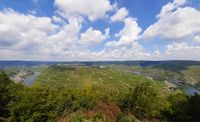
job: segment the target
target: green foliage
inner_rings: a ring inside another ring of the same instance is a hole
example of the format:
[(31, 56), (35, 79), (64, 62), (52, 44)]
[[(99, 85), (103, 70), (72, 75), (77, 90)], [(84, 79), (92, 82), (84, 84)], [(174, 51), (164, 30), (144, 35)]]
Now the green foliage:
[(59, 106), (61, 101), (60, 102), (59, 96), (57, 97), (56, 93), (57, 93), (56, 91), (52, 91), (47, 89), (37, 88), (27, 88), (25, 89), (20, 91), (18, 94), (19, 95), (15, 102), (11, 102), (9, 106), (11, 115), (9, 118), (10, 121), (33, 121), (31, 122), (40, 121), (46, 121), (49, 119), (55, 118), (55, 117), (59, 115), (59, 112), (61, 112), (63, 108), (63, 106)]
[(75, 114), (77, 115), (73, 115), (70, 119), (69, 122), (83, 122), (87, 121), (87, 117), (85, 115), (81, 114)]
[(98, 113), (91, 117), (86, 116), (86, 114), (80, 111), (78, 111), (73, 113), (68, 117), (68, 121), (71, 122), (87, 122), (85, 121), (92, 122), (106, 122), (104, 119), (103, 115), (100, 113)]
[(167, 99), (170, 104), (169, 103), (169, 108), (165, 110), (164, 115), (165, 113), (165, 115), (170, 121), (181, 122), (186, 121), (188, 120), (187, 111), (189, 97), (184, 94), (181, 92), (177, 92), (173, 94), (170, 95), (170, 97), (169, 95)]
[[(4, 72), (0, 71), (0, 120), (5, 121), (22, 122), (20, 121), (36, 122), (57, 121), (57, 119), (63, 116), (66, 117), (69, 122), (83, 122), (87, 121), (96, 122), (105, 122), (109, 119), (118, 122), (134, 122), (138, 120), (134, 117), (141, 119), (160, 119), (179, 122), (183, 121), (190, 122), (199, 120), (200, 106), (200, 95), (196, 95), (190, 97), (181, 92), (177, 92), (170, 95), (160, 94), (163, 86), (161, 82), (153, 81), (141, 76), (139, 76), (108, 68), (103, 69), (95, 67), (79, 67), (57, 66), (53, 66), (42, 73), (42, 74), (38, 79), (34, 86), (30, 87), (23, 86), (22, 84), (17, 84), (11, 81)], [(102, 104), (107, 103), (109, 104)]]
[(196, 122), (200, 120), (200, 95), (198, 94), (196, 94), (190, 98), (188, 104), (189, 104), (188, 107), (187, 114), (188, 112), (189, 120), (191, 122)]
[(137, 122), (134, 116), (129, 116), (124, 114), (120, 112), (119, 112), (116, 117), (116, 122)]
[(105, 122), (103, 115), (100, 113), (99, 113), (95, 115), (92, 119), (93, 122)]
[(120, 103), (121, 108), (128, 112), (135, 113), (136, 116), (141, 117), (152, 117), (159, 116), (163, 107), (164, 102), (162, 99), (161, 95), (159, 95), (159, 92), (155, 84), (151, 82), (143, 82), (135, 87), (125, 98), (126, 99), (121, 100)]
[(8, 77), (5, 73), (6, 72), (0, 71), (0, 120), (3, 119), (5, 120), (9, 115), (10, 117), (10, 112), (8, 106), (11, 101), (14, 101), (17, 95), (16, 95), (17, 93), (15, 92), (21, 89), (23, 89), (23, 85), (21, 84), (15, 84), (14, 82), (10, 81)]
[(3, 118), (7, 117), (8, 115), (7, 116), (8, 111), (6, 107), (6, 106), (8, 103), (10, 99), (8, 92), (8, 90), (7, 86), (9, 82), (7, 75), (2, 71), (0, 71), (0, 117)]
[(33, 122), (54, 120), (59, 116), (61, 116), (64, 112), (67, 113), (72, 113), (80, 110), (83, 111), (87, 110), (92, 109), (95, 107), (95, 103), (94, 99), (90, 96), (85, 93), (86, 92), (80, 91), (75, 91), (63, 89), (64, 90), (57, 90), (49, 89), (38, 87), (32, 87), (30, 88), (25, 88), (17, 91), (13, 100), (11, 100), (10, 99), (8, 108), (9, 108), (10, 115), (8, 119), (10, 121), (16, 121), (14, 122), (23, 121), (28, 121)]

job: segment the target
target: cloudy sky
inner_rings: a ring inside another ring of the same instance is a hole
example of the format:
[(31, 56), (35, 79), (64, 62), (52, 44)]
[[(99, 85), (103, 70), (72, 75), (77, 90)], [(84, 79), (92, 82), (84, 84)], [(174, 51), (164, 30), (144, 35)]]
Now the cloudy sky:
[(105, 60), (200, 60), (200, 0), (0, 0), (0, 60), (39, 60), (43, 61), (47, 60), (54, 61), (82, 61)]

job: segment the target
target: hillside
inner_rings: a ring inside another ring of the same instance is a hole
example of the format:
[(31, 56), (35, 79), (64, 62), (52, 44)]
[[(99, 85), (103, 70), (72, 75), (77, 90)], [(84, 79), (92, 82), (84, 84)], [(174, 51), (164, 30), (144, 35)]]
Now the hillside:
[(190, 68), (189, 66), (187, 70), (183, 70), (182, 73), (183, 75), (184, 73), (184, 78), (186, 82), (192, 85), (194, 85), (198, 88), (200, 89), (200, 84), (199, 86), (200, 80), (200, 66), (190, 66)]
[(199, 112), (200, 95), (188, 96), (179, 90), (175, 91), (162, 93), (165, 86), (162, 82), (149, 79), (143, 76), (139, 76), (128, 72), (124, 72), (111, 67), (100, 66), (64, 65), (59, 64), (51, 66), (43, 71), (33, 86), (25, 86), (19, 83), (15, 83), (9, 79), (7, 75), (2, 71), (0, 71), (0, 96), (2, 97), (0, 107), (0, 121), (25, 121), (62, 122), (83, 122), (87, 121), (90, 122), (135, 122), (142, 121), (140, 122), (169, 121), (185, 121), (198, 120), (199, 116), (195, 114)]
[[(120, 90), (124, 92), (128, 90), (140, 82), (152, 81), (144, 77), (135, 75), (130, 73), (127, 73), (107, 67), (99, 68), (101, 67), (95, 66), (63, 66), (55, 65), (53, 66), (52, 66), (46, 70), (39, 76), (34, 84), (34, 86), (42, 86), (56, 89), (61, 88), (67, 87), (75, 89), (85, 89), (83, 88), (92, 89), (97, 89), (108, 92), (120, 92)], [(160, 82), (157, 82), (157, 84), (162, 85), (160, 84), (165, 85)]]

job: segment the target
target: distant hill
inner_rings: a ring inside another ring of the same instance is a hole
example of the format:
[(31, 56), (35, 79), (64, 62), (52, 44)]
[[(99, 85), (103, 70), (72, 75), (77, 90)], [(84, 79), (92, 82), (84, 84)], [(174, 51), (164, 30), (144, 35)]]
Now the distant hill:
[(36, 61), (0, 61), (0, 68), (8, 67), (21, 66), (31, 66), (46, 65), (51, 65), (59, 63), (60, 62), (50, 62)]
[(80, 61), (64, 62), (60, 62), (42, 61), (0, 61), (0, 68), (16, 66), (30, 66), (47, 65), (62, 64), (76, 64), (89, 66), (98, 65), (114, 65), (112, 64), (119, 65), (135, 66), (150, 67), (164, 69), (164, 70), (179, 71), (187, 69), (188, 66), (193, 66), (200, 65), (200, 61), (87, 61)]

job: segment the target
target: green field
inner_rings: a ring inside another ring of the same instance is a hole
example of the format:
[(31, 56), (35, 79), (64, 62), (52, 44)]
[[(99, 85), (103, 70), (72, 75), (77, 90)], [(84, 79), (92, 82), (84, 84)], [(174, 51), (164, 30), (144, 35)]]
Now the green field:
[[(109, 93), (110, 92), (115, 92), (117, 93), (123, 90), (123, 92), (124, 92), (128, 90), (140, 82), (150, 81), (152, 81), (144, 77), (135, 75), (130, 73), (126, 73), (112, 68), (107, 68), (91, 67), (77, 66), (79, 67), (61, 66), (56, 65), (58, 66), (53, 66), (44, 71), (37, 79), (35, 83), (34, 82), (34, 86), (41, 86), (53, 88), (57, 89), (66, 87), (70, 88), (79, 89), (101, 89)], [(158, 82), (159, 85), (164, 85), (160, 82)]]

